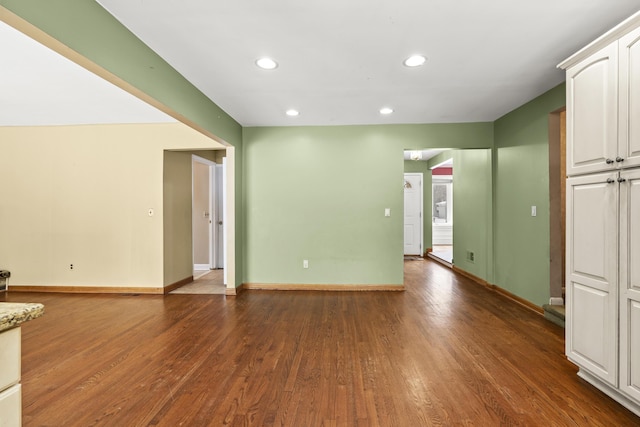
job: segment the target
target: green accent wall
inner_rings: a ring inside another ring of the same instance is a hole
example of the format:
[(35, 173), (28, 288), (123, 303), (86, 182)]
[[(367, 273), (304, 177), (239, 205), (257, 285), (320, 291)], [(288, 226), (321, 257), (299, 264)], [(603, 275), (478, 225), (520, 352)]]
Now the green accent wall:
[[(491, 282), (493, 275), (493, 247), (492, 224), (493, 197), (491, 149), (465, 149), (444, 151), (426, 162), (427, 169), (448, 159), (453, 159), (453, 252), (454, 265), (484, 280)], [(428, 217), (431, 200), (431, 193), (429, 190), (429, 205), (425, 204), (425, 217)], [(467, 251), (474, 252), (474, 261), (467, 260)], [(426, 221), (425, 228), (429, 226), (431, 236), (431, 221)]]
[[(244, 165), (245, 261), (244, 279), (249, 283), (389, 285), (403, 284), (403, 179), (404, 167), (403, 152), (405, 148), (432, 148), (446, 146), (469, 147), (491, 147), (493, 130), (491, 123), (469, 123), (465, 124), (314, 127), (244, 128)], [(302, 269), (302, 259), (309, 259), (309, 269)], [(384, 217), (384, 208), (391, 208), (391, 217)]]
[[(491, 149), (477, 149), (475, 150), (453, 150), (453, 225), (453, 253), (454, 265), (490, 283), (492, 282), (493, 266), (492, 217), (492, 182)], [(474, 253), (474, 258), (471, 262), (466, 255), (469, 251)]]
[[(548, 115), (565, 105), (565, 85), (561, 84), (504, 116), (494, 123), (495, 140), (494, 161), (494, 185), (495, 203), (494, 208), (495, 284), (504, 289), (537, 305), (547, 304), (550, 296), (549, 275), (550, 251), (549, 206)], [(537, 205), (537, 217), (531, 217), (531, 208)]]

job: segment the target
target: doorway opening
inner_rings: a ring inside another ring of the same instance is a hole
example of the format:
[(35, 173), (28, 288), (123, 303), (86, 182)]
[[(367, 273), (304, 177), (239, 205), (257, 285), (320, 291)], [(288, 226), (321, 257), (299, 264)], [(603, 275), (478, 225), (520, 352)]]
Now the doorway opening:
[(181, 288), (180, 293), (224, 293), (227, 282), (227, 278), (225, 266), (226, 254), (224, 213), (225, 209), (225, 180), (226, 158), (214, 153), (213, 160), (204, 158), (198, 155), (192, 154), (192, 232), (193, 270), (194, 282)]
[(564, 107), (549, 114), (549, 180), (550, 216), (550, 306), (564, 307), (565, 271), (565, 257), (566, 245), (565, 241), (566, 229), (566, 145), (566, 112)]
[(431, 216), (432, 224), (432, 252), (430, 252), (430, 256), (449, 264), (453, 265), (453, 159), (450, 158), (431, 167), (432, 179), (432, 212)]

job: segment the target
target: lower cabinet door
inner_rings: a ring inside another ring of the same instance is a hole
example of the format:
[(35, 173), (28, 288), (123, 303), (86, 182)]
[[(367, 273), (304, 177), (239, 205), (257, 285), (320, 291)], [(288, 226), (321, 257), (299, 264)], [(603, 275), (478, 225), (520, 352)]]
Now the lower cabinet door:
[(0, 393), (0, 427), (20, 427), (22, 423), (21, 420), (21, 384), (17, 384)]
[(618, 384), (618, 250), (618, 190), (617, 173), (603, 173), (570, 178), (567, 181), (567, 275), (566, 279), (567, 295), (566, 352), (568, 359), (616, 388)]
[(621, 172), (620, 195), (620, 353), (620, 389), (640, 404), (640, 169)]

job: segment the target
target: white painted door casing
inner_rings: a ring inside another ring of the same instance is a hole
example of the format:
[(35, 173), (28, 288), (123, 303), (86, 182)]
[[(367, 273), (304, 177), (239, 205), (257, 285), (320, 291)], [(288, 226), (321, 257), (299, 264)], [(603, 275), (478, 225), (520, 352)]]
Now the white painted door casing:
[(569, 358), (595, 375), (615, 387), (617, 383), (618, 337), (618, 293), (617, 289), (618, 243), (618, 193), (617, 172), (613, 172), (574, 177), (567, 180), (567, 231), (566, 284), (567, 300), (566, 353)]
[(423, 191), (422, 187), (423, 177), (423, 173), (404, 173), (404, 179), (405, 183), (404, 188), (404, 255), (422, 255), (422, 229)]
[(619, 183), (620, 193), (620, 320), (620, 389), (640, 402), (640, 213), (640, 169), (621, 172), (620, 176), (624, 181)]

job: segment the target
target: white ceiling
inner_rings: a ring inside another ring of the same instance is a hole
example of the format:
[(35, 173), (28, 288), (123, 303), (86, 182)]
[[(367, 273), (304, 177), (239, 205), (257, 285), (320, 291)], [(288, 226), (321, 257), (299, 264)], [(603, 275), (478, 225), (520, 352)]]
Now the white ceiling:
[[(378, 124), (492, 121), (562, 82), (565, 76), (555, 65), (639, 9), (639, 0), (455, 0), (181, 0), (96, 0), (211, 99), (244, 126)], [(402, 61), (413, 53), (421, 53), (429, 59), (424, 66), (412, 69), (403, 66)], [(259, 70), (253, 62), (265, 54), (278, 61), (280, 67), (271, 71)], [(396, 111), (390, 116), (381, 116), (378, 111), (384, 105)], [(290, 108), (299, 109), (300, 115), (291, 119), (283, 113)]]
[(110, 83), (83, 68), (0, 21), (0, 126), (74, 125), (83, 124), (176, 122), (174, 119)]

